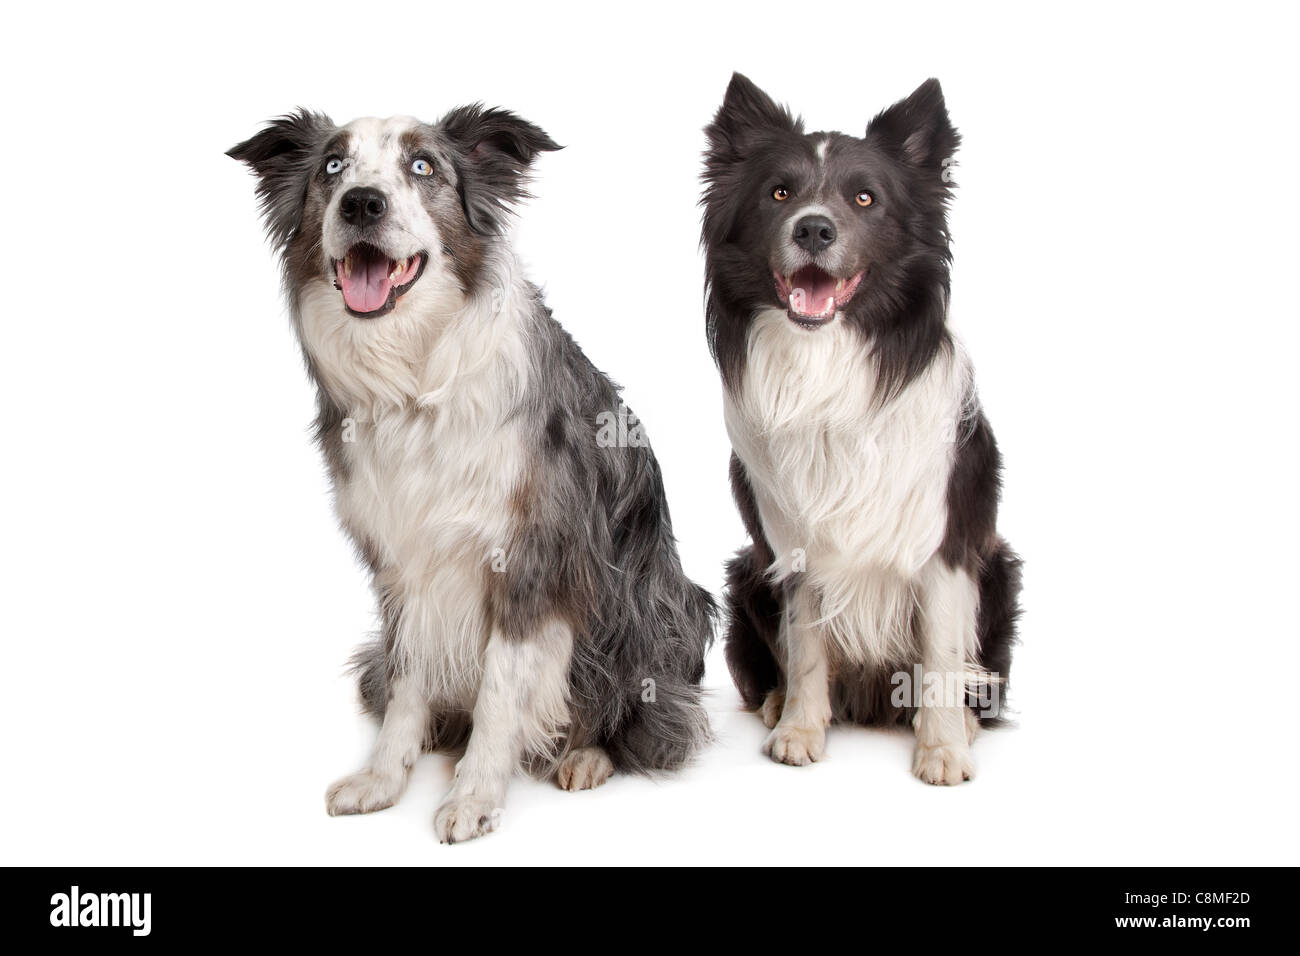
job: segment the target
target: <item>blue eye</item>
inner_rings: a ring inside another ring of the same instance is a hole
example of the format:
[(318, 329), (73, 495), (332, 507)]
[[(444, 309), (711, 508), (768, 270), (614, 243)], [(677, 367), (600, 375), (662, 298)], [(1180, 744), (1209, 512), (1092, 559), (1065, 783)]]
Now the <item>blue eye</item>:
[(412, 164), (411, 171), (417, 175), (422, 176), (430, 176), (433, 172), (433, 167), (426, 159), (416, 159)]
[(336, 175), (343, 169), (344, 163), (342, 159), (337, 157), (331, 157), (326, 161), (325, 168), (326, 175)]

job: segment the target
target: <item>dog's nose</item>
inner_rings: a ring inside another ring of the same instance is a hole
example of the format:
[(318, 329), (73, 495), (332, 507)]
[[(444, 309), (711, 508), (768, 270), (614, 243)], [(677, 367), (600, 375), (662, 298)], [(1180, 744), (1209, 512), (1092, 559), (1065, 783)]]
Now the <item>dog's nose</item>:
[(827, 217), (819, 215), (810, 215), (801, 218), (795, 224), (793, 232), (793, 239), (796, 244), (811, 254), (816, 254), (832, 244), (836, 238), (836, 230), (834, 224)]
[(347, 224), (358, 226), (368, 226), (382, 220), (386, 213), (387, 203), (385, 195), (378, 190), (367, 187), (354, 187), (346, 192), (340, 202), (340, 214)]

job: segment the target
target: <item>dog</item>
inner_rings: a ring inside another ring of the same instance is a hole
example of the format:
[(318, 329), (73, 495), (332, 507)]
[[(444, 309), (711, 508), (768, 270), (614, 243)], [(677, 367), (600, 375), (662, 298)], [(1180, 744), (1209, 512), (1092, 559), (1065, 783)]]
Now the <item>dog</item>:
[(762, 750), (777, 762), (803, 766), (822, 758), (830, 722), (913, 723), (916, 739), (912, 771), (929, 784), (958, 784), (975, 773), (970, 746), (978, 725), (1001, 718), (1018, 613), (1021, 561), (996, 531), (1002, 465), (992, 432), (977, 400), (968, 356), (947, 327), (950, 254), (946, 215), (959, 136), (949, 119), (940, 84), (933, 78), (871, 120), (861, 138), (836, 132), (805, 132), (801, 121), (740, 73), (734, 75), (706, 135), (702, 238), (706, 264), (706, 330), (723, 383), (725, 420), (733, 450), (730, 473), (734, 497), (752, 543), (727, 564), (725, 656), (741, 696), (770, 729)]
[[(367, 767), (328, 787), (329, 814), (367, 813), (395, 804), (422, 749), (463, 749), (451, 789), (434, 816), (435, 834), (446, 844), (474, 838), (496, 827), (509, 778), (518, 767), (551, 775), (567, 791), (597, 787), (615, 771), (654, 772), (679, 768), (709, 735), (699, 687), (715, 618), (714, 599), (684, 575), (677, 552), (660, 472), (640, 424), (620, 403), (617, 387), (590, 363), (523, 274), (506, 234), (537, 154), (561, 148), (541, 129), (506, 110), (471, 104), (428, 124), (412, 118), (362, 119), (338, 127), (325, 115), (303, 110), (276, 119), (228, 152), (255, 172), (267, 234), (280, 254), (287, 300), (318, 403), (315, 434), (331, 476), (337, 516), (371, 575), (383, 628), (355, 657), (364, 708), (383, 721)], [(621, 441), (599, 441), (613, 415), (619, 416)]]

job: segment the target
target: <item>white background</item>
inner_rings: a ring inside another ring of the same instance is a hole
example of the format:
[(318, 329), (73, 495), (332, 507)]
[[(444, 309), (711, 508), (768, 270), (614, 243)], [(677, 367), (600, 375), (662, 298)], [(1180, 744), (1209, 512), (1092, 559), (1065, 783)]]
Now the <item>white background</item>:
[[(4, 402), (0, 860), (39, 864), (464, 863), (1297, 863), (1296, 453), (1296, 27), (1281, 4), (1012, 6), (860, 3), (621, 5), (265, 3), (130, 7), (20, 4), (7, 13), (4, 91), (0, 381)], [(687, 571), (717, 592), (723, 560), (743, 539), (729, 496), (718, 382), (703, 339), (697, 197), (702, 132), (737, 68), (820, 127), (860, 132), (870, 115), (936, 74), (964, 139), (955, 209), (954, 325), (968, 342), (1007, 466), (1002, 529), (1027, 560), (1023, 641), (1013, 676), (1021, 726), (977, 740), (977, 779), (956, 789), (931, 789), (911, 778), (908, 735), (835, 727), (824, 763), (798, 770), (762, 758), (759, 720), (741, 713), (718, 646), (707, 675), (718, 742), (688, 771), (660, 782), (623, 778), (577, 796), (522, 777), (513, 783), (501, 831), (466, 846), (438, 846), (430, 822), (452, 770), (445, 756), (422, 760), (400, 807), (367, 817), (328, 819), (325, 785), (362, 764), (374, 730), (359, 714), (344, 660), (375, 622), (365, 577), (335, 525), (322, 467), (306, 433), (314, 405), (255, 214), (252, 177), (222, 153), (274, 115), (303, 104), (335, 117), (410, 112), (430, 119), (467, 100), (510, 106), (568, 146), (543, 158), (516, 239), (558, 317), (640, 413), (661, 462)]]

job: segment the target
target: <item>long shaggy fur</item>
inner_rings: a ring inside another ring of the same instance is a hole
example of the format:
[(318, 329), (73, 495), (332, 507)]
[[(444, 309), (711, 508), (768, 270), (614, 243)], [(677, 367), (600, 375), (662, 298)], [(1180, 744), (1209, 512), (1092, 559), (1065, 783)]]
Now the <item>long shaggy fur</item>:
[[(577, 748), (602, 748), (622, 771), (651, 772), (679, 767), (709, 735), (699, 687), (716, 610), (709, 594), (688, 580), (680, 565), (658, 464), (644, 441), (603, 448), (597, 439), (601, 417), (621, 410), (618, 388), (588, 361), (522, 274), (505, 236), (511, 210), (525, 195), (529, 169), (538, 152), (560, 148), (540, 129), (507, 111), (474, 105), (454, 110), (434, 124), (401, 117), (337, 126), (322, 114), (300, 111), (281, 118), (229, 152), (254, 170), (268, 234), (282, 256), (285, 288), (309, 373), (318, 388), (316, 435), (332, 478), (339, 518), (371, 572), (382, 620), (381, 634), (354, 657), (363, 705), (385, 723), (370, 768), (335, 785), (328, 797), (331, 812), (366, 812), (392, 803), (409, 760), (410, 720), (426, 723), (425, 748), (469, 747), (459, 783), (438, 815), (439, 834), (451, 843), (491, 828), (481, 800), (499, 798), (507, 753), (520, 741), (521, 760), (549, 767)], [(361, 247), (384, 250), (393, 263), (420, 262), (420, 272), (375, 319), (343, 307), (344, 263)], [(387, 196), (388, 214), (374, 225), (360, 226), (341, 213), (344, 193), (364, 186)], [(480, 715), (501, 729), (482, 731)]]
[[(1019, 612), (1020, 560), (995, 530), (1002, 460), (975, 392), (968, 359), (947, 327), (950, 250), (946, 215), (959, 136), (949, 121), (938, 81), (931, 80), (871, 120), (862, 136), (806, 131), (802, 121), (738, 73), (706, 134), (702, 244), (706, 260), (706, 335), (721, 374), (733, 448), (731, 472), (733, 495), (751, 541), (726, 566), (726, 659), (744, 703), (755, 710), (787, 689), (788, 621), (795, 589), (803, 589), (821, 616), (814, 626), (830, 657), (829, 706), (835, 719), (869, 723), (911, 722), (917, 711), (892, 701), (892, 676), (933, 655), (923, 608), (928, 598), (938, 613), (961, 607), (961, 581), (974, 580), (978, 602), (960, 662), (976, 682), (994, 680), (1004, 695)], [(840, 279), (860, 272), (863, 278), (828, 323), (804, 322), (786, 302), (782, 276), (812, 266)], [(799, 215), (829, 216), (837, 230), (831, 247), (820, 251), (797, 249)], [(918, 759), (918, 775), (930, 775), (931, 765)], [(853, 203), (858, 190), (869, 190), (868, 202)]]

